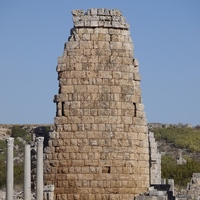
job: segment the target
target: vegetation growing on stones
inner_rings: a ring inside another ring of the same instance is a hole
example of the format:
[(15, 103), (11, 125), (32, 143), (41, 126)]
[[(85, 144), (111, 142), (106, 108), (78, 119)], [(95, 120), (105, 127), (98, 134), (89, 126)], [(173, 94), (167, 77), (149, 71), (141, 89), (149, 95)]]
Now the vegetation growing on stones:
[(192, 159), (193, 158), (186, 158), (187, 161), (186, 164), (178, 165), (176, 161), (173, 157), (166, 155), (162, 156), (161, 168), (162, 170), (162, 178), (169, 179), (174, 179), (176, 187), (186, 187), (192, 176), (192, 174), (197, 172), (200, 173), (200, 161)]
[[(156, 128), (150, 131), (154, 132), (155, 139), (159, 144), (162, 140), (162, 150), (158, 150), (162, 152), (163, 156), (162, 157), (161, 167), (162, 171), (162, 178), (169, 179), (174, 179), (176, 187), (186, 187), (187, 183), (189, 182), (191, 178), (193, 173), (200, 173), (200, 160), (199, 156), (200, 150), (200, 129), (195, 128), (181, 127), (169, 127), (165, 128)], [(178, 165), (177, 162), (177, 156), (178, 152), (180, 149), (186, 153), (183, 156), (186, 161), (186, 164)], [(163, 148), (164, 144), (173, 146), (176, 150), (177, 154), (176, 155), (168, 151), (163, 151)]]

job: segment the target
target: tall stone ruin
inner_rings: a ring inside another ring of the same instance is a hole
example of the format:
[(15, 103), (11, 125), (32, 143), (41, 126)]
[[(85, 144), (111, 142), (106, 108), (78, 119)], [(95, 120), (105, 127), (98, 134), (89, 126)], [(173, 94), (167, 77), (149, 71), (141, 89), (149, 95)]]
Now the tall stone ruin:
[(149, 154), (148, 131), (143, 105), (141, 100), (140, 79), (138, 68), (138, 61), (134, 59), (133, 46), (128, 25), (121, 12), (117, 10), (99, 9), (90, 9), (86, 11), (76, 10), (72, 11), (74, 26), (71, 31), (71, 35), (65, 45), (63, 56), (59, 57), (57, 68), (59, 84), (59, 90), (53, 101), (57, 104), (57, 113), (54, 121), (55, 125), (55, 131), (50, 134), (50, 139), (48, 145), (44, 150), (45, 154), (44, 167), (45, 165), (44, 180), (46, 185), (54, 185), (54, 199), (64, 199), (73, 200), (77, 199), (98, 200), (121, 200), (132, 199), (139, 194), (147, 191), (150, 183), (149, 164)]

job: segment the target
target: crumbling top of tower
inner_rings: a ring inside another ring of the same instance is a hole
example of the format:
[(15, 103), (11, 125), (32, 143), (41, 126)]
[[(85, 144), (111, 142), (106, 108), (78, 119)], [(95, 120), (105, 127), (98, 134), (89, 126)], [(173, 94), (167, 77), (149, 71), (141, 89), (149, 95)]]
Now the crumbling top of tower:
[(111, 10), (102, 8), (97, 9), (95, 8), (91, 8), (93, 9), (89, 9), (85, 12), (84, 10), (73, 10), (72, 13), (73, 17), (74, 27), (89, 27), (93, 28), (98, 27), (114, 28), (121, 29), (129, 29), (129, 25), (126, 22), (126, 20), (124, 16), (123, 18), (121, 11), (114, 9)]

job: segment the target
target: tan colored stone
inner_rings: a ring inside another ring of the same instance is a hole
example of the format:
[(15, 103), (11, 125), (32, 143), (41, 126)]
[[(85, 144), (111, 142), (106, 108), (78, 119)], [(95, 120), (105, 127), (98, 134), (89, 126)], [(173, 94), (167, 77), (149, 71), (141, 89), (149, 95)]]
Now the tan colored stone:
[(146, 191), (149, 185), (149, 165), (148, 132), (143, 105), (141, 101), (140, 76), (139, 77), (138, 65), (133, 57), (133, 45), (130, 36), (130, 32), (125, 19), (120, 12), (116, 10), (100, 9), (88, 9), (86, 12), (80, 11), (73, 11), (74, 28), (71, 31), (71, 35), (68, 42), (65, 45), (63, 56), (58, 59), (58, 64), (57, 68), (59, 84), (59, 94), (55, 96), (54, 101), (57, 106), (57, 115), (54, 120), (55, 126), (55, 131), (50, 135), (49, 146), (45, 148), (45, 183), (53, 183), (55, 187), (55, 199), (84, 199), (95, 200), (102, 199), (106, 200), (119, 199), (117, 200), (134, 198), (134, 196)]
[(80, 41), (80, 49), (90, 48), (91, 50), (93, 47), (93, 42), (91, 41)]
[(94, 49), (99, 49), (97, 48), (102, 49), (109, 49), (109, 47), (110, 43), (107, 41), (94, 41), (93, 43)]

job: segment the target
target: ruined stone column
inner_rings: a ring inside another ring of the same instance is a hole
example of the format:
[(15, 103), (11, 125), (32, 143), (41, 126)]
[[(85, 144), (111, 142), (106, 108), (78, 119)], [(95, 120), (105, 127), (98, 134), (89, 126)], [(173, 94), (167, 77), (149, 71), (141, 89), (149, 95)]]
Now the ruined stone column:
[(155, 141), (154, 134), (153, 132), (149, 132), (149, 142), (150, 158), (150, 164), (151, 162), (150, 169), (150, 183), (153, 184), (161, 184), (161, 155), (158, 151), (157, 146), (157, 142)]
[(10, 137), (11, 138), (6, 139), (7, 147), (7, 160), (6, 165), (7, 163), (6, 179), (6, 200), (13, 200), (13, 184), (14, 180), (13, 175), (14, 177), (13, 170), (14, 172), (13, 166), (14, 168), (13, 161), (13, 152), (14, 142), (14, 138)]
[(30, 145), (28, 144), (26, 144), (24, 148), (24, 200), (31, 200), (31, 162)]
[(36, 138), (37, 146), (37, 153), (36, 170), (36, 199), (39, 200), (43, 200), (43, 145), (44, 137), (38, 137)]
[(173, 194), (174, 196), (174, 179), (168, 179), (168, 183), (170, 186), (170, 190)]
[(81, 10), (76, 10), (72, 11), (74, 26), (71, 31), (71, 35), (65, 45), (63, 55), (58, 58), (58, 63), (57, 68), (59, 84), (59, 90), (54, 99), (57, 109), (56, 116), (54, 120), (55, 126), (55, 132), (51, 134), (48, 145), (44, 150), (45, 154), (45, 185), (55, 185), (54, 199), (66, 199), (73, 200), (77, 199), (98, 200), (109, 200), (114, 199), (119, 200), (132, 199), (137, 195), (147, 191), (149, 187), (149, 154), (148, 131), (141, 94), (140, 84), (139, 65), (138, 61), (134, 57), (134, 50), (132, 41), (130, 34), (129, 26), (119, 10), (97, 9), (88, 9), (87, 11)]

